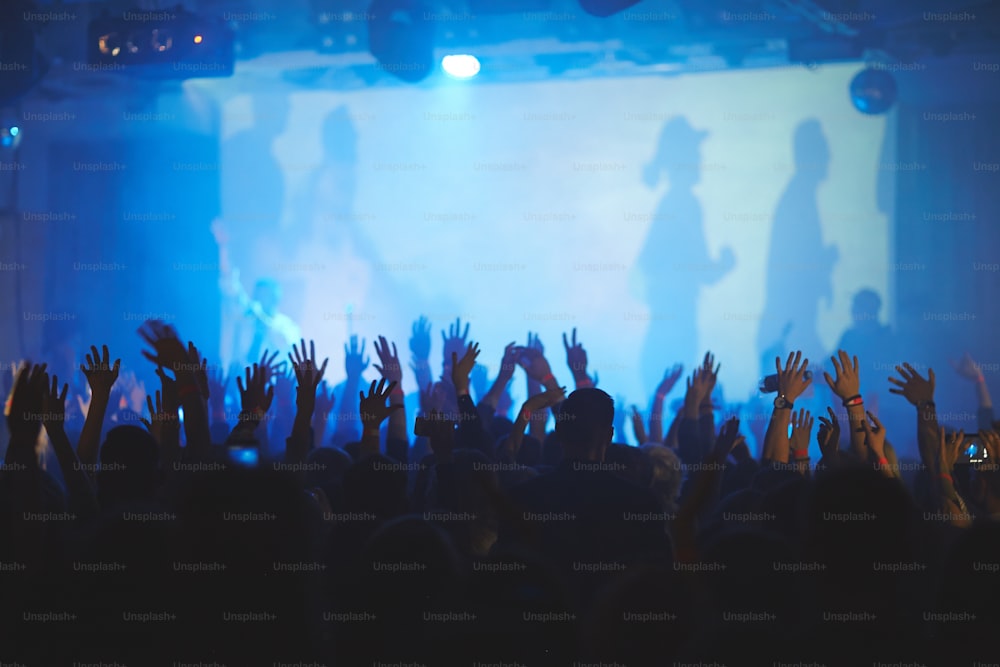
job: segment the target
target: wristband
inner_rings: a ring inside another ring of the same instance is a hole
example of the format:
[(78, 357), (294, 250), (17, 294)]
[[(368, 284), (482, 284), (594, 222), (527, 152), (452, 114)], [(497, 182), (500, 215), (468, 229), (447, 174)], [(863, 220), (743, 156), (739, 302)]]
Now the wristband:
[(554, 375), (553, 373), (549, 373), (541, 379), (541, 383), (544, 384), (551, 380), (554, 380)]
[(843, 407), (850, 407), (864, 404), (863, 403), (863, 399), (860, 394), (848, 398), (843, 401)]
[(953, 477), (949, 474), (944, 473), (940, 473), (939, 472), (938, 477), (949, 482), (949, 483), (954, 484), (954, 482)]
[(985, 379), (984, 375), (980, 374), (976, 381), (977, 384), (981, 384), (985, 383)]
[(888, 459), (884, 457), (881, 457), (877, 459), (877, 463), (879, 467), (887, 467), (890, 465)]
[(193, 394), (195, 393), (200, 394), (202, 389), (196, 384), (187, 384), (179, 388), (177, 393), (179, 398), (183, 398), (189, 394)]
[(525, 409), (521, 410), (521, 414), (525, 421), (529, 421), (530, 422), (532, 414), (532, 411)]
[(363, 429), (363, 436), (370, 436), (368, 435), (376, 436), (380, 436), (380, 428), (377, 426), (368, 426)]
[(792, 450), (792, 454), (794, 459), (799, 460), (804, 459), (808, 459), (809, 457), (808, 449), (803, 449), (801, 450)]
[[(576, 384), (578, 388), (591, 388), (593, 385), (593, 383), (589, 377), (586, 377), (577, 381)], [(554, 376), (550, 375), (549, 377), (553, 377), (554, 380)]]

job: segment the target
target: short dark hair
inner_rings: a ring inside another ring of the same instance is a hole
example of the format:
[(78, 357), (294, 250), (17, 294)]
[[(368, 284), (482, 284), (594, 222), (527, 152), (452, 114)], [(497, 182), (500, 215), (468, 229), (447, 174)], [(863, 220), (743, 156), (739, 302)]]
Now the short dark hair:
[(595, 388), (583, 388), (572, 392), (561, 405), (556, 422), (556, 431), (565, 447), (574, 449), (591, 444), (595, 437), (613, 427), (614, 419), (614, 401), (611, 396), (602, 390)]

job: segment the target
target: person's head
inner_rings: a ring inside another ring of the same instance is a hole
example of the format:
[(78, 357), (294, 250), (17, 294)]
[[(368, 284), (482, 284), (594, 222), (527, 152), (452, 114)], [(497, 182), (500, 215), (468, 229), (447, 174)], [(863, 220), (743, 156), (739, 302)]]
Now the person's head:
[(102, 503), (126, 501), (153, 497), (159, 482), (159, 446), (151, 434), (144, 429), (136, 426), (126, 425), (113, 428), (108, 433), (100, 452), (101, 467), (98, 476), (98, 487)]
[(796, 173), (803, 175), (813, 175), (817, 181), (824, 180), (827, 175), (830, 156), (828, 144), (819, 121), (815, 119), (808, 119), (799, 124), (795, 131), (793, 142), (795, 167)]
[(639, 448), (645, 454), (651, 464), (651, 472), (650, 487), (654, 492), (665, 508), (675, 508), (679, 496), (683, 479), (683, 472), (680, 459), (674, 451), (664, 445), (653, 443), (646, 443)]
[(602, 390), (594, 388), (584, 388), (572, 392), (561, 405), (556, 423), (556, 430), (563, 445), (564, 458), (591, 461), (603, 461), (605, 453), (613, 438), (614, 404), (612, 397)]
[(261, 278), (255, 283), (253, 295), (253, 299), (259, 302), (264, 312), (268, 314), (274, 314), (277, 310), (279, 304), (281, 300), (281, 289), (279, 284), (275, 280), (267, 278)]
[(880, 297), (877, 292), (870, 288), (866, 288), (859, 291), (853, 296), (851, 316), (855, 324), (865, 325), (876, 324), (879, 320), (879, 315), (882, 303)]
[(695, 130), (684, 117), (679, 116), (671, 119), (665, 123), (660, 135), (655, 156), (645, 167), (643, 176), (647, 186), (654, 187), (658, 181), (661, 172), (665, 171), (669, 176), (671, 187), (692, 186), (700, 181), (701, 161), (701, 143), (708, 133), (701, 130)]

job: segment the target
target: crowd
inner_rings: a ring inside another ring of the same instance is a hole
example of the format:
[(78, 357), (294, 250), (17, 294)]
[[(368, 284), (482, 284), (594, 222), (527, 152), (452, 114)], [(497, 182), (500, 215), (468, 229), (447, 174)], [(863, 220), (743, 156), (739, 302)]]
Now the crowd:
[[(144, 397), (107, 348), (91, 348), (81, 369), (89, 390), (81, 397), (43, 364), (18, 366), (5, 410), (10, 436), (0, 478), (0, 665), (221, 665), (436, 666), (927, 665), (982, 667), (1000, 662), (996, 629), (1000, 620), (1000, 437), (988, 411), (979, 433), (950, 432), (937, 423), (934, 372), (899, 365), (890, 391), (913, 407), (920, 462), (901, 462), (878, 415), (865, 409), (859, 360), (840, 350), (820, 377), (800, 352), (775, 360), (777, 392), (751, 448), (739, 420), (711, 400), (721, 368), (710, 353), (686, 378), (679, 411), (665, 415), (665, 400), (683, 376), (680, 365), (666, 371), (647, 415), (632, 416), (638, 447), (622, 444), (612, 397), (596, 386), (575, 331), (563, 340), (572, 392), (536, 338), (505, 348), (493, 383), (475, 377), (480, 350), (457, 321), (444, 336), (444, 366), (438, 379), (430, 369), (430, 326), (423, 318), (412, 327), (410, 370), (422, 391), (412, 434), (402, 385), (404, 369), (395, 344), (381, 338), (374, 344), (379, 380), (363, 380), (369, 362), (355, 339), (345, 349), (346, 381), (336, 403), (313, 343), (301, 341), (284, 360), (269, 352), (231, 379), (163, 322), (149, 321), (139, 330), (161, 388)], [(820, 415), (794, 405), (812, 383), (825, 385), (837, 400)], [(508, 387), (519, 368), (528, 380), (528, 398), (511, 419)], [(967, 357), (958, 371), (986, 389), (975, 362)], [(810, 460), (813, 437), (822, 457)]]

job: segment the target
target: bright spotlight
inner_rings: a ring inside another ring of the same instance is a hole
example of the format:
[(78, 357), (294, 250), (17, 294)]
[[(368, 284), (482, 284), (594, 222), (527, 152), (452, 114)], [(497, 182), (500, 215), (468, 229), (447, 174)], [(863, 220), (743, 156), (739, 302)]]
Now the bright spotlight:
[(463, 54), (461, 55), (451, 55), (445, 56), (442, 60), (442, 69), (449, 75), (455, 78), (466, 79), (476, 76), (480, 70), (480, 62), (475, 56)]

